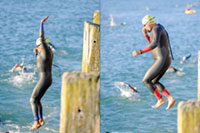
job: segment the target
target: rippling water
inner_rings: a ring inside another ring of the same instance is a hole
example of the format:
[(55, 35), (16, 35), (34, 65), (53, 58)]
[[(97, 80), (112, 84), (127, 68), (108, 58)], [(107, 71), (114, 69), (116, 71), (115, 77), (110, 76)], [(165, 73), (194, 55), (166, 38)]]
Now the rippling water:
[[(61, 77), (59, 75), (59, 70), (62, 73), (66, 71), (81, 70), (83, 33), (83, 29), (84, 21), (92, 21), (93, 17), (93, 12), (99, 8), (99, 4), (97, 0), (93, 1), (75, 0), (42, 0), (44, 1), (37, 0), (31, 1), (33, 0), (0, 0), (0, 41), (1, 45), (0, 54), (0, 62), (1, 60), (0, 69), (0, 132), (29, 132), (30, 125), (32, 127), (33, 118), (30, 104), (28, 103), (33, 89), (38, 80), (38, 74), (36, 68), (35, 56), (33, 50), (35, 47), (35, 42), (39, 35), (40, 20), (49, 14), (49, 18), (44, 25), (45, 31), (45, 36), (50, 39), (52, 43), (57, 47), (57, 51), (54, 55), (54, 59), (53, 63), (60, 68), (53, 66), (53, 83), (44, 96), (42, 100), (45, 122), (46, 120), (46, 125), (40, 128), (38, 131), (43, 133), (48, 132), (59, 132), (60, 108)], [(28, 65), (30, 72), (24, 73), (12, 73), (8, 71), (17, 63), (21, 63), (22, 58), (28, 68)]]
[[(124, 133), (177, 133), (177, 105), (179, 101), (193, 99), (197, 99), (197, 61), (198, 51), (200, 48), (200, 25), (199, 27), (200, 19), (200, 6), (197, 0), (193, 0), (189, 1), (185, 0), (180, 1), (176, 0), (167, 0), (163, 1), (155, 0), (147, 0), (137, 1), (127, 0), (123, 1), (115, 0), (101, 0), (101, 68), (101, 132)], [(173, 108), (168, 111), (165, 111), (167, 104), (157, 109), (152, 109), (151, 106), (156, 103), (156, 97), (142, 84), (142, 78), (147, 70), (153, 62), (151, 55), (151, 52), (138, 56), (135, 59), (132, 55), (132, 51), (141, 49), (145, 47), (147, 43), (142, 33), (142, 27), (141, 20), (146, 14), (150, 14), (154, 16), (156, 21), (164, 26), (168, 31), (174, 56), (175, 59), (172, 63), (172, 65), (182, 70), (180, 74), (168, 73), (160, 80), (177, 100)], [(122, 96), (120, 90), (113, 85), (117, 81), (129, 82), (132, 85), (137, 87), (140, 93), (138, 100), (133, 100), (125, 96)], [(191, 58), (192, 62), (184, 65), (179, 64), (180, 59), (189, 53), (193, 54)], [(186, 15), (184, 12), (185, 8), (188, 4), (193, 4), (192, 9), (196, 10), (195, 14)], [(109, 27), (111, 14), (113, 16), (115, 24), (119, 24), (126, 21), (126, 25)]]

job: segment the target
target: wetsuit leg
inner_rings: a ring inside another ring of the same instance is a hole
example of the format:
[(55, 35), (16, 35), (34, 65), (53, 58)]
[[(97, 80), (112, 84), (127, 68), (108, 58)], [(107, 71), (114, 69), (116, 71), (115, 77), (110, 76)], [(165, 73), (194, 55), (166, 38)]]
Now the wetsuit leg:
[(42, 119), (42, 108), (41, 103), (40, 101), (42, 97), (45, 93), (48, 88), (51, 84), (51, 80), (45, 80), (45, 78), (40, 78), (40, 79), (34, 89), (32, 93), (32, 95), (30, 99), (31, 107), (32, 107), (32, 111), (34, 116), (34, 120), (36, 121), (40, 119), (41, 117)]
[(158, 75), (159, 76), (156, 76), (152, 81), (154, 85), (155, 83), (156, 88), (158, 88), (158, 90), (162, 92), (164, 89), (165, 88), (164, 85), (162, 85), (159, 81), (161, 78), (165, 73), (168, 69), (171, 64), (171, 59), (166, 59), (165, 63), (162, 69)]
[(46, 86), (44, 87), (47, 89), (43, 89), (45, 90), (40, 93), (38, 101), (39, 101), (38, 106), (38, 111), (39, 119), (42, 118), (43, 118), (42, 107), (42, 105), (40, 101), (43, 96), (48, 88), (49, 88), (52, 82), (51, 80), (47, 80), (46, 82)]
[(157, 77), (160, 73), (165, 63), (163, 60), (155, 60), (151, 67), (149, 68), (144, 77), (143, 80), (144, 85), (145, 85), (153, 94), (156, 88), (155, 84), (152, 82), (153, 79)]

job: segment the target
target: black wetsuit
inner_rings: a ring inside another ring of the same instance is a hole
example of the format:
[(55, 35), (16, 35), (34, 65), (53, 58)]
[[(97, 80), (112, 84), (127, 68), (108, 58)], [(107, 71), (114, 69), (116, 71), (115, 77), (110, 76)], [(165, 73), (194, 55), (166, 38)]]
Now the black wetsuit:
[(153, 27), (151, 32), (150, 35), (150, 45), (145, 48), (141, 50), (142, 53), (147, 52), (152, 50), (152, 56), (154, 60), (154, 62), (150, 68), (149, 68), (144, 77), (143, 80), (144, 85), (153, 93), (155, 92), (156, 88), (162, 92), (165, 88), (159, 81), (162, 76), (163, 76), (169, 67), (171, 63), (171, 58), (169, 48), (169, 39), (167, 31), (164, 28), (161, 24), (157, 24), (157, 25)]
[(52, 76), (51, 71), (52, 73), (52, 68), (53, 54), (51, 50), (45, 42), (45, 40), (43, 28), (43, 24), (41, 24), (41, 28), (40, 37), (42, 44), (41, 43), (42, 48), (41, 52), (38, 54), (36, 58), (37, 62), (37, 67), (39, 75), (39, 80), (34, 89), (31, 96), (30, 101), (32, 107), (32, 111), (34, 116), (34, 120), (36, 121), (42, 118), (42, 106), (40, 101), (43, 96), (48, 88), (49, 88), (52, 82)]

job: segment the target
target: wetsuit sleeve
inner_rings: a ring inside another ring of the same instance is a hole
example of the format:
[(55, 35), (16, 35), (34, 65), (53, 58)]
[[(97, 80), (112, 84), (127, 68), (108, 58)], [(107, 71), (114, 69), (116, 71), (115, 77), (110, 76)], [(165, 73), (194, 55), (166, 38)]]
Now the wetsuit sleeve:
[(150, 42), (150, 38), (146, 33), (145, 37), (148, 42), (148, 43), (152, 43)]
[(153, 39), (151, 40), (153, 40), (150, 44), (150, 45), (141, 50), (140, 49), (141, 53), (144, 53), (150, 51), (156, 47), (157, 47), (160, 39), (160, 34), (158, 28), (152, 30), (153, 34)]

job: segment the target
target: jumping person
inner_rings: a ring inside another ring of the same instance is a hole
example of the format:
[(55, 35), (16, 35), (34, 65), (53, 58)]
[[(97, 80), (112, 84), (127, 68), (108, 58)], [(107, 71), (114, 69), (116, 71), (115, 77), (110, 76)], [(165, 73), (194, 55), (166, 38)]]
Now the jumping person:
[[(166, 103), (165, 99), (162, 96), (159, 92), (160, 91), (167, 97), (168, 101), (168, 105), (166, 109), (167, 110), (171, 108), (174, 104), (176, 100), (176, 99), (171, 96), (167, 90), (159, 81), (161, 78), (165, 73), (169, 67), (171, 63), (171, 59), (169, 47), (169, 39), (168, 34), (164, 27), (160, 24), (156, 24), (154, 19), (155, 18), (149, 15), (147, 15), (142, 19), (142, 23), (144, 27), (142, 30), (143, 33), (150, 45), (140, 51), (136, 50), (132, 53), (135, 58), (136, 56), (144, 53), (150, 51), (152, 51), (152, 56), (154, 60), (154, 62), (150, 68), (149, 68), (144, 77), (143, 80), (144, 85), (156, 96), (157, 100), (158, 100), (156, 104), (151, 107), (153, 108), (157, 108)], [(147, 32), (150, 32), (150, 38), (147, 33)]]
[(34, 89), (31, 96), (30, 101), (31, 106), (34, 117), (34, 123), (30, 129), (28, 130), (33, 130), (37, 129), (41, 126), (45, 124), (44, 119), (43, 121), (42, 105), (40, 101), (43, 96), (48, 88), (49, 88), (52, 82), (52, 76), (51, 71), (52, 73), (52, 68), (53, 54), (50, 47), (47, 44), (45, 40), (43, 24), (48, 18), (48, 16), (41, 20), (40, 35), (39, 41), (40, 43), (37, 42), (37, 49), (33, 50), (36, 52), (37, 56), (36, 58), (37, 62), (37, 67), (39, 75), (39, 80)]

